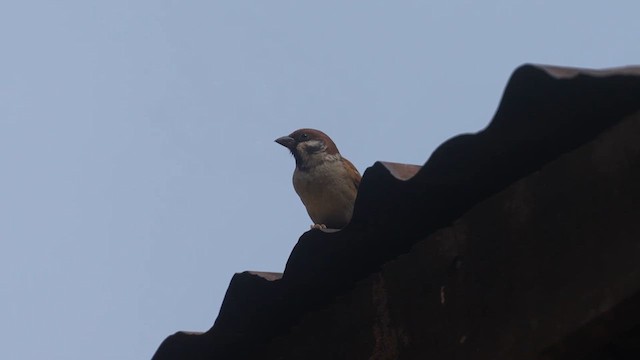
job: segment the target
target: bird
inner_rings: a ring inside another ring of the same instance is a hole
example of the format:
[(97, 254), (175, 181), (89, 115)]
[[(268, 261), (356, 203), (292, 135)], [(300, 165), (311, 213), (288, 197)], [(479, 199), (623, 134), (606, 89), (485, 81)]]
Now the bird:
[(329, 136), (319, 130), (306, 128), (297, 130), (286, 136), (279, 137), (275, 142), (289, 149), (295, 160), (295, 169), (293, 173), (293, 182), (294, 188), (305, 207), (309, 216), (314, 223), (310, 229), (342, 229), (349, 223), (352, 217), (354, 205), (361, 179), (361, 176), (356, 167), (347, 159), (341, 155), (336, 145)]

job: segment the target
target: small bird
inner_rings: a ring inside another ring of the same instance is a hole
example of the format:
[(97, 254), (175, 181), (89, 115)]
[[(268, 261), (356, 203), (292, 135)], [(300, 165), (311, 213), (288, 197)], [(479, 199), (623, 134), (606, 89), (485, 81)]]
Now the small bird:
[(332, 139), (321, 131), (313, 129), (299, 129), (289, 135), (278, 138), (274, 141), (289, 149), (295, 158), (296, 166), (293, 175), (293, 182), (294, 188), (305, 206), (310, 217), (314, 223), (310, 228), (328, 228), (339, 229), (345, 227), (351, 220), (354, 204), (361, 179), (361, 175), (352, 163), (341, 155)]

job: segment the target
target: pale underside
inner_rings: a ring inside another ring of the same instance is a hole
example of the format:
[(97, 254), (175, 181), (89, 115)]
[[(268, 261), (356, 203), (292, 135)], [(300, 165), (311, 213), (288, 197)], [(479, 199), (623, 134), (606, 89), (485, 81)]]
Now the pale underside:
[(309, 168), (304, 171), (296, 170), (293, 176), (293, 185), (305, 206), (309, 215), (315, 224), (322, 224), (330, 228), (342, 228), (350, 221), (353, 211), (353, 207), (357, 190), (356, 185), (352, 180), (342, 162), (339, 154), (335, 155), (325, 155), (324, 161), (318, 162), (316, 166)]

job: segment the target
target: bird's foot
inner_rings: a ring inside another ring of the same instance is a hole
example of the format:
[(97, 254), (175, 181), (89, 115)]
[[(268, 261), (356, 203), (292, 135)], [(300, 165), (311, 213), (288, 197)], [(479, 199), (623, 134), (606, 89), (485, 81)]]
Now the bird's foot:
[(322, 224), (313, 224), (312, 226), (311, 224), (311, 229), (326, 229), (327, 227), (326, 225)]

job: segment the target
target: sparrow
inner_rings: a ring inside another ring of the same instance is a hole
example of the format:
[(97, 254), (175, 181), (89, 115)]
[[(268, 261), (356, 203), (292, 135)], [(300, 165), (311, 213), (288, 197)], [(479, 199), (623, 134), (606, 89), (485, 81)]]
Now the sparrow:
[(351, 220), (354, 204), (361, 179), (361, 175), (352, 163), (341, 155), (332, 139), (321, 131), (313, 129), (299, 129), (289, 135), (278, 138), (274, 141), (289, 149), (295, 160), (296, 167), (293, 173), (293, 185), (314, 224), (310, 228), (328, 228), (339, 229), (345, 227)]

